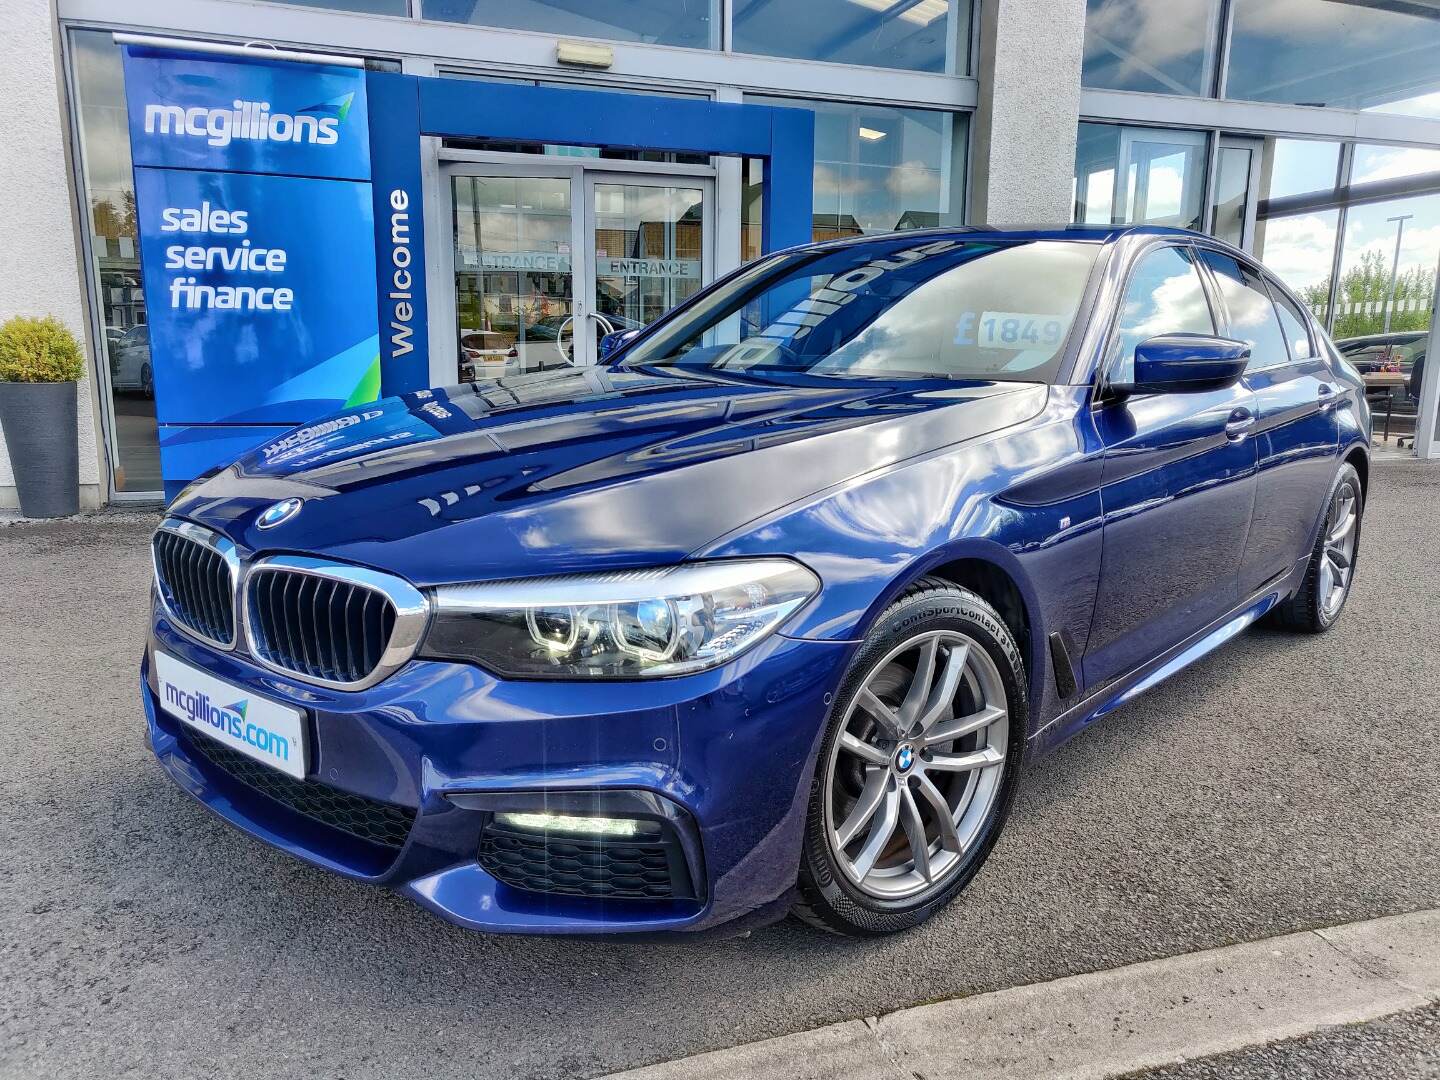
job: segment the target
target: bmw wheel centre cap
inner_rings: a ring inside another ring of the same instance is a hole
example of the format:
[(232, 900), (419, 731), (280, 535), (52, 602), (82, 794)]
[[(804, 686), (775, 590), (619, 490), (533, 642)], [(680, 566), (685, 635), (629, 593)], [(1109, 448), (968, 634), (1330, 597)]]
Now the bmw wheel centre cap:
[(907, 744), (901, 746), (895, 756), (895, 763), (897, 771), (902, 773), (906, 772), (914, 765), (914, 748)]
[(275, 527), (294, 517), (300, 510), (303, 504), (303, 500), (299, 498), (289, 498), (273, 504), (260, 515), (258, 521), (258, 527), (264, 531)]

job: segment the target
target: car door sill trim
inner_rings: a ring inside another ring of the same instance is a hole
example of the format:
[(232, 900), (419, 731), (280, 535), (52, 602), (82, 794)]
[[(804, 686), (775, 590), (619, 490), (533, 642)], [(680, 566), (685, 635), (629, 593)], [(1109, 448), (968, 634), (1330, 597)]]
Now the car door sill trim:
[(1030, 737), (1031, 744), (1044, 752), (1054, 749), (1095, 721), (1109, 714), (1210, 653), (1256, 622), (1280, 602), (1287, 593), (1290, 575), (1283, 575), (1250, 594), (1247, 600), (1184, 641), (1118, 679), (1112, 681), (1063, 712)]

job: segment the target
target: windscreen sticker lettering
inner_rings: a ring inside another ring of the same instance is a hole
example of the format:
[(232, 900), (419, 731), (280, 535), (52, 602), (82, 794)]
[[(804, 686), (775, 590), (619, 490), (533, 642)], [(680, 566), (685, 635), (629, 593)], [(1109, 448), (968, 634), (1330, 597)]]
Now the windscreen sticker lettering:
[(1025, 350), (1057, 347), (1064, 335), (1067, 320), (1054, 314), (986, 311), (982, 312), (966, 311), (957, 319), (953, 345), (995, 349)]

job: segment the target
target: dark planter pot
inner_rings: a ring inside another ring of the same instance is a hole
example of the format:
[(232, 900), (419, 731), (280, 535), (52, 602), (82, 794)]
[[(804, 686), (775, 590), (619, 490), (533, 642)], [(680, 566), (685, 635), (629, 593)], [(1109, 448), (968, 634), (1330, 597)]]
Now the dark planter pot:
[(26, 383), (0, 382), (0, 424), (17, 486), (21, 513), (27, 517), (42, 518), (75, 515), (79, 510), (77, 404), (76, 383)]

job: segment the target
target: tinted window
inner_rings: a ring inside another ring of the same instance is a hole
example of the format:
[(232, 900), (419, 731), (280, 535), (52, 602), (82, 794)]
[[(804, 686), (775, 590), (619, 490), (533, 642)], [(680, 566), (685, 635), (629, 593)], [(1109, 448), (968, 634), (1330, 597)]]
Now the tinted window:
[(1290, 357), (1297, 360), (1313, 357), (1315, 353), (1304, 316), (1296, 306), (1274, 283), (1269, 282), (1270, 290), (1275, 302), (1285, 340), (1289, 348)]
[(699, 48), (718, 48), (715, 3), (680, 0), (585, 0), (581, 4), (568, 0), (425, 0), (422, 11), (425, 19), (534, 31), (554, 35), (566, 35)]
[(1228, 316), (1228, 336), (1250, 343), (1252, 352), (1249, 366), (1252, 371), (1284, 363), (1289, 359), (1283, 334), (1272, 302), (1263, 282), (1251, 268), (1241, 266), (1234, 258), (1215, 251), (1203, 251), (1201, 256), (1215, 274)]
[(1433, 117), (1435, 92), (1440, 91), (1440, 15), (1433, 4), (1412, 2), (1328, 2), (1324, 0), (1232, 0), (1233, 22), (1225, 97)]
[(1197, 96), (1210, 96), (1217, 42), (1220, 0), (1087, 0), (1082, 85), (1090, 87)]
[[(961, 224), (963, 220), (964, 173), (967, 147), (966, 114), (874, 104), (858, 104), (746, 95), (745, 102), (812, 110), (815, 118), (813, 185), (813, 239), (818, 242), (859, 235)], [(763, 169), (748, 168), (743, 203), (742, 241), (744, 260), (756, 259), (761, 253)]]
[(902, 235), (882, 240), (772, 258), (750, 266), (627, 354), (626, 366), (681, 366), (762, 376), (769, 372), (798, 372), (823, 377), (994, 379), (1041, 382), (1053, 380), (1098, 249), (1095, 244), (1059, 241), (1002, 244), (954, 238), (906, 238)]
[[(735, 52), (940, 73), (966, 74), (971, 0), (733, 0), (732, 48)], [(628, 0), (640, 12), (645, 5)]]
[(1131, 273), (1119, 316), (1110, 377), (1114, 382), (1125, 383), (1133, 380), (1135, 347), (1145, 339), (1169, 333), (1214, 334), (1215, 330), (1208, 302), (1190, 250), (1164, 246), (1140, 257)]

